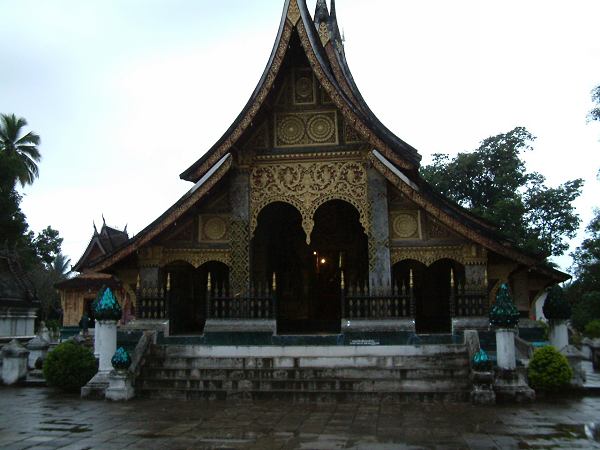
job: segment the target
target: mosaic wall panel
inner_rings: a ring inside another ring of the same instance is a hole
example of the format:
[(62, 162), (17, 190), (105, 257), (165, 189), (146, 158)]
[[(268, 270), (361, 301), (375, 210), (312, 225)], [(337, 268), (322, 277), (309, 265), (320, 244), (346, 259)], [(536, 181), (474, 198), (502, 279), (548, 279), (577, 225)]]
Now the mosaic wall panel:
[(309, 146), (337, 145), (339, 141), (338, 137), (337, 116), (337, 111), (324, 111), (320, 112), (312, 112), (280, 113), (275, 115), (275, 147), (283, 148)]
[(230, 222), (231, 244), (230, 284), (231, 290), (234, 296), (240, 295), (244, 295), (248, 292), (250, 276), (249, 249), (250, 236), (248, 222), (241, 220), (233, 220)]

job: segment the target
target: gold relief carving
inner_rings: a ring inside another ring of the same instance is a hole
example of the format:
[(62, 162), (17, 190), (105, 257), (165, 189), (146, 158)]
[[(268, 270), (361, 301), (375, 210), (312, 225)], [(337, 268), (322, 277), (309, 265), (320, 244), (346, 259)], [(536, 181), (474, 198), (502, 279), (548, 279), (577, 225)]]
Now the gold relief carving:
[(284, 202), (296, 207), (303, 217), (303, 228), (306, 234), (308, 244), (314, 225), (314, 214), (321, 205), (331, 200), (344, 200), (356, 207), (360, 215), (360, 221), (368, 235), (370, 228), (370, 206), (368, 200), (366, 165), (358, 161), (325, 161), (323, 162), (303, 162), (272, 164), (266, 164), (255, 167), (252, 172), (250, 180), (251, 189), (250, 198), (251, 205), (250, 236), (256, 230), (259, 212), (266, 206), (275, 202)]
[(458, 262), (464, 265), (487, 264), (487, 253), (483, 251), (477, 256), (472, 256), (470, 244), (461, 246), (418, 247), (393, 247), (391, 250), (392, 265), (405, 260), (415, 260), (429, 266), (438, 261), (444, 259), (450, 259)]
[(322, 87), (320, 87), (321, 95), (321, 103), (325, 105), (329, 105), (334, 103), (333, 102), (331, 98), (327, 93)]
[(298, 69), (294, 71), (294, 103), (299, 105), (316, 104), (316, 99), (315, 84), (314, 76), (311, 69)]
[(164, 254), (158, 266), (163, 267), (171, 263), (179, 261), (186, 262), (196, 268), (198, 268), (204, 264), (213, 261), (217, 261), (230, 266), (230, 254), (229, 250), (221, 249), (165, 249)]
[(205, 216), (201, 218), (201, 232), (200, 236), (202, 241), (222, 241), (226, 240), (227, 236), (227, 216)]
[(297, 2), (297, 0), (291, 0), (287, 15), (288, 18), (292, 25), (296, 25), (296, 24), (300, 18), (300, 11)]
[(431, 218), (429, 218), (428, 223), (428, 238), (447, 238), (451, 236), (447, 228), (442, 225), (438, 222)]
[(140, 248), (138, 255), (139, 267), (158, 267), (163, 256), (163, 247), (156, 246)]
[(337, 120), (337, 115), (336, 111), (329, 111), (325, 112), (288, 113), (275, 115), (275, 147), (293, 147), (309, 145), (338, 145)]
[(265, 121), (256, 131), (246, 146), (246, 148), (253, 149), (264, 149), (268, 147), (268, 131), (267, 122)]
[(321, 22), (320, 26), (318, 31), (322, 45), (325, 46), (329, 41), (330, 40), (330, 36), (327, 24), (325, 22)]
[(392, 213), (392, 237), (402, 239), (415, 238), (419, 238), (419, 225), (418, 214), (405, 212), (407, 213)]
[(359, 134), (356, 130), (347, 123), (347, 121), (344, 121), (344, 139), (346, 143), (358, 143), (362, 142), (361, 136)]

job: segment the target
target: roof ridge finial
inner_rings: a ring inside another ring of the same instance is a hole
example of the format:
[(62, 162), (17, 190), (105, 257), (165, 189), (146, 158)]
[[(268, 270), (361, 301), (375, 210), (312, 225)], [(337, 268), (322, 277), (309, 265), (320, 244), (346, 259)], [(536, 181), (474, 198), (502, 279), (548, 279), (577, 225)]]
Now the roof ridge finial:
[(314, 18), (314, 23), (318, 26), (320, 23), (328, 21), (330, 16), (326, 1), (327, 0), (317, 0)]
[(98, 234), (97, 228), (94, 219), (93, 222), (94, 234)]

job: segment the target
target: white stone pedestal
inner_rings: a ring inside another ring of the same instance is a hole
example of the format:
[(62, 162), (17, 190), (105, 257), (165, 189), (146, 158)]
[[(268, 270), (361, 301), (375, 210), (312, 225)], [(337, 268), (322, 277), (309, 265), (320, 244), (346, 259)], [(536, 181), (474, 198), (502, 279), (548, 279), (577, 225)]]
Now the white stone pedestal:
[(28, 351), (23, 347), (19, 343), (17, 340), (13, 340), (2, 349), (2, 382), (7, 385), (12, 385), (25, 378), (27, 374)]
[(27, 350), (29, 350), (28, 363), (28, 369), (36, 369), (36, 362), (40, 359), (43, 361), (46, 357), (48, 350), (50, 346), (49, 342), (40, 335), (38, 335), (27, 343)]
[(100, 341), (99, 352), (99, 372), (110, 373), (113, 369), (111, 360), (117, 349), (117, 321), (96, 321), (96, 332)]
[(497, 364), (500, 369), (505, 370), (516, 370), (515, 337), (515, 329), (498, 329), (496, 332), (497, 358)]
[(106, 391), (105, 398), (114, 401), (127, 401), (134, 397), (135, 393), (130, 376), (129, 376), (128, 372), (120, 373), (122, 372), (113, 371), (109, 377), (109, 385)]
[(551, 344), (557, 351), (561, 352), (569, 345), (568, 330), (567, 326), (566, 321), (551, 321), (549, 331), (549, 339)]
[(101, 344), (100, 337), (100, 333), (98, 332), (99, 326), (97, 322), (94, 329), (93, 328), (94, 349), (94, 355), (96, 359), (99, 359), (100, 355), (100, 348)]
[(81, 397), (93, 396), (103, 398), (109, 385), (110, 374), (113, 370), (111, 359), (116, 351), (117, 337), (117, 321), (112, 320), (106, 321), (101, 321), (97, 320), (95, 328), (95, 337), (100, 341), (99, 350), (99, 369), (97, 374), (81, 389)]

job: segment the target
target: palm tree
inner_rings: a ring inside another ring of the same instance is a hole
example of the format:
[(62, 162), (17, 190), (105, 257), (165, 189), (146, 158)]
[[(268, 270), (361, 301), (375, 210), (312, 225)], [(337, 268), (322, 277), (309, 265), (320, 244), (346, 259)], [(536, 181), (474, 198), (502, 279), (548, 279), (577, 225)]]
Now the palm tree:
[(70, 262), (72, 261), (61, 253), (58, 253), (54, 259), (50, 267), (53, 273), (57, 279), (62, 280), (67, 278), (71, 271), (69, 268)]
[(27, 121), (23, 118), (17, 118), (14, 114), (8, 115), (4, 114), (0, 114), (0, 155), (4, 160), (4, 164), (12, 167), (14, 173), (12, 177), (12, 185), (19, 181), (21, 185), (32, 184), (39, 174), (38, 163), (41, 159), (41, 155), (37, 147), (40, 143), (40, 137), (36, 134), (32, 132), (24, 134), (24, 127), (27, 126)]

